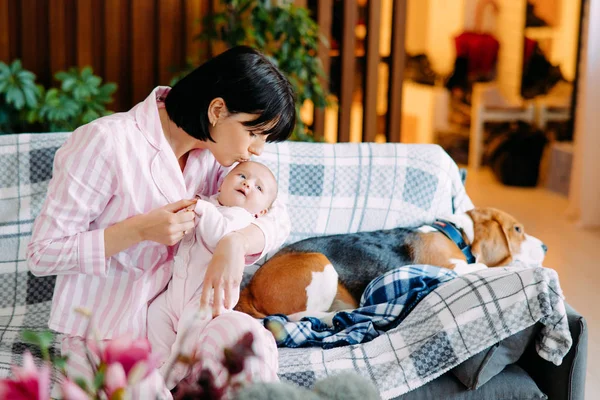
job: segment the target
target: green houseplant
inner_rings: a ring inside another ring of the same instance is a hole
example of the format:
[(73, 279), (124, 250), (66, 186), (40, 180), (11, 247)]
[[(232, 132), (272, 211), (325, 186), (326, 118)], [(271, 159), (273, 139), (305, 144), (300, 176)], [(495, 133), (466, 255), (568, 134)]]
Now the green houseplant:
[(51, 88), (45, 93), (43, 102), (38, 111), (41, 119), (47, 122), (50, 131), (71, 131), (100, 117), (110, 114), (110, 111), (106, 110), (106, 105), (112, 101), (111, 95), (116, 91), (117, 85), (113, 83), (102, 84), (102, 79), (93, 74), (92, 68), (88, 66), (80, 70), (75, 66), (66, 71), (61, 71), (55, 74), (55, 78), (60, 82), (60, 88)]
[[(196, 39), (208, 41), (214, 46), (224, 45), (228, 48), (238, 45), (247, 45), (258, 49), (270, 58), (286, 75), (294, 87), (296, 96), (297, 124), (291, 139), (310, 141), (314, 140), (312, 131), (303, 122), (300, 117), (300, 109), (306, 100), (310, 100), (316, 108), (323, 108), (328, 104), (327, 93), (320, 80), (325, 74), (317, 54), (320, 41), (326, 42), (319, 32), (318, 25), (311, 17), (306, 8), (296, 6), (289, 1), (281, 0), (220, 0), (221, 10), (208, 15), (203, 20), (203, 31)], [(176, 80), (195, 66), (189, 65), (186, 69)]]
[(35, 112), (39, 106), (42, 95), (43, 88), (35, 83), (36, 76), (31, 72), (22, 68), (20, 60), (15, 60), (10, 65), (0, 62), (0, 132), (10, 133), (18, 131), (23, 131), (36, 120)]
[(110, 114), (106, 107), (112, 100), (112, 94), (116, 91), (117, 85), (113, 83), (102, 84), (102, 79), (94, 75), (91, 67), (85, 67), (81, 69), (74, 67), (66, 71), (60, 71), (54, 75), (60, 86), (56, 88), (51, 88), (47, 90), (40, 85), (35, 83), (36, 76), (31, 72), (22, 68), (20, 60), (16, 60), (9, 65), (0, 61), (0, 132), (7, 133), (50, 131), (70, 131), (99, 117)]

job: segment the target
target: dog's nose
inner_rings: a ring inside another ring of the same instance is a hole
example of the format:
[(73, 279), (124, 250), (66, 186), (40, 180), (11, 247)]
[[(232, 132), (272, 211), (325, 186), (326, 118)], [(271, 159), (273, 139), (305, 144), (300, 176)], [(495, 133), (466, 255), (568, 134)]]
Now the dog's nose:
[(544, 253), (548, 253), (547, 252), (548, 249), (546, 245), (542, 243), (542, 244), (541, 246), (544, 252)]

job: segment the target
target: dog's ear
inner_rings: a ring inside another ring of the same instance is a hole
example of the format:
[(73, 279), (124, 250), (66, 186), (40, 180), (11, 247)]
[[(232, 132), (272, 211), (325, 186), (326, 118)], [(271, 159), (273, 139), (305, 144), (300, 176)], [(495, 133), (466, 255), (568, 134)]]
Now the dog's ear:
[(469, 214), (473, 220), (474, 232), (474, 239), (471, 245), (471, 251), (476, 259), (476, 262), (485, 264), (490, 267), (509, 264), (512, 260), (511, 250), (506, 233), (502, 224), (494, 214), (496, 214), (489, 210), (482, 211), (474, 210)]

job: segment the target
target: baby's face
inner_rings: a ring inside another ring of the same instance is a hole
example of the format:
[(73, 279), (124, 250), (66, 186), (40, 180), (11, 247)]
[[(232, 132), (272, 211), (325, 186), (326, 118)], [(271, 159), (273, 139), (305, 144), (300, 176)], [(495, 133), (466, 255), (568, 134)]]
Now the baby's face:
[(277, 189), (277, 184), (273, 175), (269, 169), (262, 164), (250, 161), (239, 164), (225, 177), (219, 191), (218, 201), (225, 206), (237, 206), (245, 209), (252, 214), (259, 215), (266, 213), (276, 197)]

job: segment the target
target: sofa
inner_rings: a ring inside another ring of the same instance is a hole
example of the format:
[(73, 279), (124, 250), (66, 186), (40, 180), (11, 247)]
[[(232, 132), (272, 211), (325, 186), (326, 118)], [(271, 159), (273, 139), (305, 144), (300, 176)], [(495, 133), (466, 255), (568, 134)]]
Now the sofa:
[[(444, 284), (425, 297), (399, 326), (367, 343), (330, 349), (312, 348), (280, 349), (280, 379), (309, 389), (319, 379), (342, 372), (353, 371), (372, 380), (383, 399), (493, 399), (584, 399), (587, 349), (587, 331), (585, 319), (563, 301), (557, 276), (553, 270), (516, 265), (477, 272)], [(270, 167), (278, 180), (280, 196), (288, 205), (292, 226), (288, 244), (310, 236), (392, 228), (398, 226), (419, 226), (443, 215), (467, 210), (473, 206), (464, 188), (461, 171), (448, 155), (437, 145), (376, 144), (372, 143), (340, 144), (286, 142), (268, 145), (259, 160)], [(25, 346), (18, 333), (24, 329), (42, 330), (46, 328), (54, 283), (54, 277), (35, 277), (28, 271), (25, 255), (33, 221), (40, 210), (51, 174), (54, 154), (69, 133), (0, 135), (0, 377), (10, 376), (10, 364), (20, 364)], [(485, 362), (468, 366), (478, 378), (494, 352), (505, 342), (522, 336), (529, 331), (521, 354), (487, 378), (487, 383), (469, 389), (458, 377), (457, 370), (478, 357)], [(248, 268), (244, 277), (246, 283), (258, 266)]]

